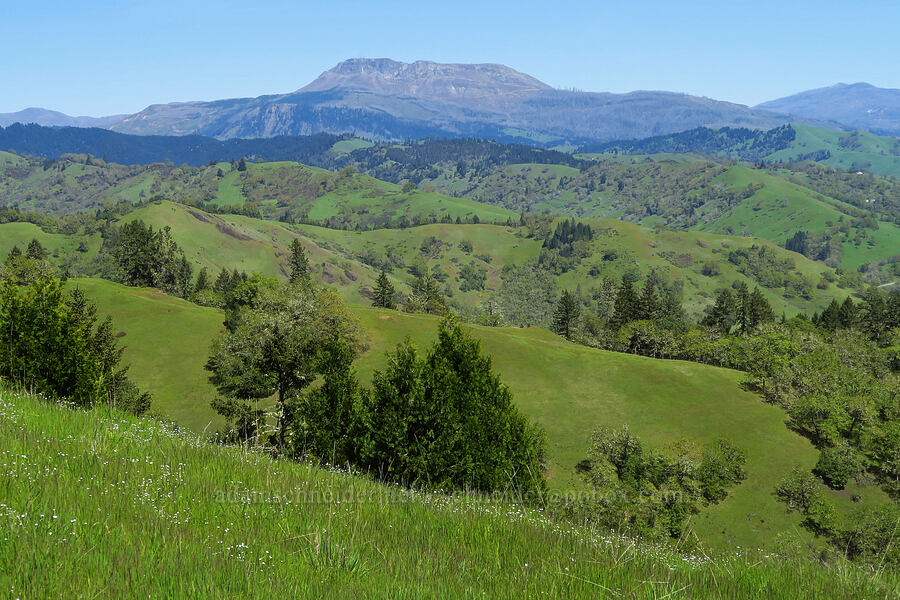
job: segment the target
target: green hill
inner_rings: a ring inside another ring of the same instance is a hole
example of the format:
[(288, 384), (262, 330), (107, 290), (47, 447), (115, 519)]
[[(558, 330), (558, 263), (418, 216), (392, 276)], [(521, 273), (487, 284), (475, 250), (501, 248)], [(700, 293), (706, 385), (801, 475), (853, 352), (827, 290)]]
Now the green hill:
[(788, 148), (776, 151), (766, 156), (766, 160), (774, 162), (804, 160), (817, 155), (821, 158), (817, 161), (836, 168), (852, 171), (862, 171), (885, 176), (900, 177), (900, 141), (896, 138), (880, 136), (864, 131), (845, 132), (821, 129), (806, 125), (792, 125), (797, 135)]
[(25, 210), (35, 210), (50, 214), (65, 214), (98, 208), (108, 201), (140, 202), (159, 196), (181, 202), (203, 202), (215, 207), (236, 207), (250, 214), (282, 219), (324, 221), (346, 227), (383, 227), (405, 219), (410, 222), (450, 219), (470, 220), (476, 216), (483, 222), (505, 221), (512, 213), (502, 208), (416, 189), (404, 192), (401, 186), (358, 174), (350, 168), (337, 173), (293, 162), (245, 163), (235, 168), (226, 162), (197, 168), (186, 165), (156, 164), (145, 166), (124, 166), (83, 155), (67, 154), (55, 161), (0, 152), (0, 196), (5, 204), (14, 204)]
[[(541, 329), (472, 327), (525, 414), (535, 419), (547, 430), (549, 446), (549, 479), (554, 490), (578, 489), (574, 465), (585, 457), (588, 436), (595, 426), (627, 424), (640, 436), (656, 447), (685, 436), (706, 442), (726, 437), (748, 452), (748, 477), (724, 503), (703, 512), (693, 523), (703, 541), (714, 547), (770, 547), (779, 533), (791, 530), (800, 520), (775, 502), (772, 485), (796, 463), (809, 470), (816, 462), (817, 452), (808, 441), (785, 428), (783, 412), (740, 387), (741, 373), (693, 363), (657, 360), (577, 346)], [(203, 369), (210, 341), (221, 328), (222, 313), (165, 296), (155, 291), (129, 288), (101, 280), (76, 280), (76, 284), (120, 327), (133, 380), (154, 394), (154, 409), (196, 432), (215, 430), (221, 423), (208, 404), (215, 393)], [(373, 371), (384, 366), (384, 353), (407, 337), (423, 348), (435, 337), (437, 318), (354, 306), (353, 311), (368, 334), (369, 350), (356, 364), (362, 379), (368, 381)], [(850, 507), (849, 494), (858, 493), (865, 498), (882, 498), (877, 487), (850, 487), (834, 497), (845, 509)]]
[[(170, 226), (173, 237), (197, 268), (206, 267), (214, 274), (222, 268), (245, 270), (283, 278), (286, 272), (284, 266), (290, 241), (298, 236), (304, 241), (316, 279), (338, 288), (349, 302), (366, 304), (379, 268), (387, 268), (401, 291), (407, 290), (414, 279), (410, 269), (437, 269), (452, 305), (463, 311), (476, 312), (502, 288), (504, 266), (520, 266), (540, 256), (544, 237), (528, 237), (528, 228), (487, 225), (432, 224), (402, 229), (384, 229), (357, 232), (306, 225), (292, 225), (238, 215), (213, 214), (180, 204), (164, 201), (145, 205), (122, 217), (122, 221), (140, 219), (156, 228)], [(842, 299), (848, 292), (824, 281), (825, 289), (818, 288), (824, 274), (833, 272), (828, 267), (759, 239), (642, 227), (610, 219), (586, 221), (598, 232), (588, 246), (587, 255), (570, 266), (553, 271), (556, 288), (574, 290), (580, 287), (586, 296), (606, 276), (619, 277), (627, 271), (646, 276), (652, 268), (681, 285), (687, 310), (695, 316), (711, 303), (716, 290), (738, 281), (760, 286), (778, 313), (820, 310), (834, 298)], [(0, 224), (0, 254), (5, 255), (14, 244), (24, 247), (34, 236), (46, 245), (58, 264), (71, 266), (72, 273), (87, 272), (85, 265), (95, 256), (100, 243), (98, 234), (46, 234), (30, 223)], [(803, 293), (786, 287), (782, 282), (770, 281), (766, 273), (729, 261), (730, 252), (766, 247), (784, 265), (777, 267), (806, 282)], [(484, 289), (462, 291), (461, 270), (469, 264), (485, 273)], [(85, 241), (85, 252), (72, 252), (80, 241)], [(711, 272), (706, 265), (717, 265)]]
[(667, 153), (720, 156), (738, 160), (776, 162), (791, 162), (814, 161), (836, 168), (853, 171), (863, 171), (878, 175), (900, 177), (900, 141), (895, 137), (879, 136), (864, 130), (846, 131), (818, 128), (810, 125), (792, 124), (766, 131), (742, 128), (728, 128), (712, 129), (703, 127), (687, 131), (637, 140), (611, 142), (583, 147), (579, 156), (597, 159), (620, 153), (635, 155), (657, 155)]
[(141, 593), (151, 597), (240, 598), (366, 598), (535, 597), (595, 598), (602, 594), (631, 598), (873, 598), (896, 593), (896, 582), (852, 569), (842, 573), (807, 563), (743, 553), (684, 558), (662, 548), (612, 538), (588, 530), (563, 527), (513, 506), (402, 492), (364, 479), (203, 442), (188, 434), (176, 434), (155, 422), (97, 410), (89, 412), (66, 410), (0, 387), (0, 474), (5, 482), (0, 503), (2, 530), (0, 585), (5, 596), (119, 598)]

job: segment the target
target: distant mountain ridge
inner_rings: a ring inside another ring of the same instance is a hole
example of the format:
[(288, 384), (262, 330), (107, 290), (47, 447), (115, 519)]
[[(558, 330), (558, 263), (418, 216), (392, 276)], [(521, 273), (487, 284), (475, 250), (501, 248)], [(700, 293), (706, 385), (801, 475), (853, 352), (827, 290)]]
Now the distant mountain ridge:
[(9, 113), (0, 113), (0, 127), (5, 127), (15, 123), (33, 123), (46, 126), (73, 127), (106, 127), (123, 119), (127, 115), (114, 115), (103, 117), (93, 117), (85, 116), (73, 117), (60, 112), (41, 108), (31, 107), (17, 112)]
[(314, 81), (300, 89), (298, 93), (340, 89), (350, 91), (363, 91), (387, 95), (406, 95), (418, 97), (429, 97), (449, 102), (464, 99), (481, 99), (507, 95), (519, 95), (552, 90), (552, 87), (532, 77), (501, 64), (446, 64), (424, 61), (405, 63), (388, 59), (350, 59), (323, 73)]
[(840, 83), (832, 86), (810, 90), (757, 105), (757, 109), (785, 112), (812, 119), (836, 121), (855, 128), (862, 129), (881, 135), (900, 136), (900, 89), (879, 88), (867, 83), (860, 82), (852, 84)]
[[(118, 132), (142, 135), (203, 135), (220, 139), (307, 135), (318, 133), (351, 134), (376, 140), (396, 140), (427, 137), (475, 137), (503, 142), (525, 142), (544, 146), (577, 145), (590, 142), (640, 138), (682, 131), (701, 126), (767, 129), (798, 120), (785, 114), (678, 93), (655, 91), (638, 91), (625, 94), (581, 92), (557, 90), (531, 76), (499, 64), (445, 64), (426, 61), (407, 63), (392, 60), (359, 58), (341, 62), (295, 92), (257, 97), (151, 105), (142, 111), (98, 125)], [(37, 124), (54, 125), (66, 124), (35, 120)]]
[(522, 141), (550, 145), (583, 141), (622, 139), (669, 133), (700, 126), (738, 126), (767, 129), (790, 121), (787, 116), (720, 101), (669, 92), (641, 91), (624, 94), (561, 91), (507, 66), (492, 64), (444, 64), (425, 61), (405, 63), (387, 59), (351, 59), (338, 64), (298, 91), (289, 94), (207, 102), (194, 102), (152, 106), (110, 127), (123, 133), (184, 135), (193, 133), (220, 138), (310, 134), (315, 132), (344, 133), (384, 140), (431, 136), (456, 137), (469, 136), (505, 141)]

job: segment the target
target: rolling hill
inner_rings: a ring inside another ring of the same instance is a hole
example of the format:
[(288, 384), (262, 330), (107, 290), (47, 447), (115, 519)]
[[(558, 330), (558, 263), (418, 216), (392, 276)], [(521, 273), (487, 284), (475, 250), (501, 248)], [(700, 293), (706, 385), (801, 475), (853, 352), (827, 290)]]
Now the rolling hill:
[[(586, 452), (587, 437), (594, 426), (628, 424), (638, 435), (656, 447), (685, 436), (708, 442), (724, 435), (748, 452), (748, 477), (727, 500), (705, 511), (694, 521), (694, 528), (705, 542), (715, 547), (768, 547), (778, 533), (789, 530), (799, 517), (785, 513), (772, 496), (772, 485), (796, 463), (809, 470), (816, 461), (817, 451), (805, 439), (785, 428), (783, 411), (740, 387), (741, 373), (693, 363), (659, 360), (598, 350), (568, 343), (547, 331), (531, 328), (471, 327), (510, 389), (520, 409), (547, 429), (549, 447), (548, 472), (551, 487), (561, 491), (580, 487), (573, 468)], [(121, 331), (133, 380), (154, 394), (154, 410), (197, 432), (213, 432), (221, 423), (208, 405), (215, 393), (203, 369), (210, 341), (220, 331), (223, 313), (163, 295), (157, 291), (129, 288), (101, 280), (82, 279), (71, 282), (84, 290)], [(412, 315), (357, 306), (352, 309), (366, 333), (370, 349), (356, 363), (362, 381), (369, 381), (374, 370), (384, 367), (384, 353), (408, 337), (421, 348), (432, 343), (439, 319), (424, 315)], [(833, 497), (847, 509), (849, 493), (859, 493), (865, 498), (882, 498), (878, 487), (854, 487)]]
[(766, 131), (746, 129), (724, 128), (719, 129), (699, 128), (688, 131), (638, 140), (622, 141), (585, 145), (579, 151), (581, 156), (590, 155), (595, 158), (608, 158), (611, 153), (621, 153), (642, 155), (671, 153), (716, 156), (745, 161), (778, 163), (811, 161), (849, 171), (863, 171), (881, 176), (900, 177), (900, 142), (897, 138), (880, 136), (866, 131), (840, 131), (819, 128), (801, 124), (793, 124)]
[(98, 410), (87, 412), (66, 410), (6, 389), (0, 389), (0, 468), (5, 484), (0, 513), (3, 529), (0, 555), (3, 591), (11, 596), (116, 598), (131, 595), (136, 588), (153, 597), (332, 598), (361, 597), (440, 598), (482, 595), (494, 598), (518, 598), (545, 594), (569, 598), (596, 598), (599, 589), (634, 599), (691, 598), (874, 598), (896, 594), (896, 581), (857, 569), (831, 570), (815, 564), (743, 551), (684, 557), (666, 548), (612, 538), (590, 529), (560, 526), (518, 506), (405, 492), (364, 479), (204, 442), (186, 433), (177, 434), (156, 422)]
[(16, 206), (23, 210), (37, 210), (49, 214), (65, 214), (96, 209), (109, 202), (137, 202), (163, 197), (182, 202), (208, 204), (215, 208), (236, 207), (252, 214), (282, 219), (321, 222), (352, 228), (393, 226), (401, 222), (427, 222), (433, 219), (479, 219), (486, 222), (506, 221), (513, 213), (506, 209), (417, 189), (404, 190), (401, 186), (347, 170), (337, 173), (293, 162), (217, 163), (200, 168), (157, 163), (146, 167), (119, 165), (85, 155), (65, 155), (57, 161), (0, 152), (0, 204)]
[[(372, 287), (380, 268), (386, 268), (400, 291), (407, 292), (414, 280), (413, 271), (431, 270), (439, 278), (452, 306), (467, 314), (479, 314), (489, 300), (503, 303), (503, 268), (533, 264), (540, 255), (544, 237), (528, 237), (528, 228), (480, 224), (429, 224), (410, 228), (351, 231), (300, 224), (294, 225), (233, 214), (213, 214), (182, 204), (163, 201), (146, 204), (120, 218), (122, 222), (138, 218), (157, 229), (170, 226), (173, 237), (196, 268), (206, 267), (214, 274), (224, 267), (284, 278), (289, 244), (297, 236), (304, 241), (316, 279), (336, 287), (349, 302), (368, 305)], [(609, 219), (587, 221), (598, 233), (587, 249), (587, 255), (562, 272), (550, 271), (555, 289), (580, 289), (588, 296), (606, 275), (617, 279), (627, 272), (646, 277), (651, 270), (683, 289), (685, 308), (696, 317), (711, 303), (717, 290), (739, 280), (760, 288), (778, 313), (820, 310), (834, 298), (841, 299), (851, 292), (826, 281), (824, 290), (816, 286), (831, 269), (819, 263), (760, 239), (682, 231), (658, 230)], [(74, 273), (88, 273), (100, 245), (99, 233), (48, 234), (29, 222), (0, 224), (0, 255), (5, 255), (13, 245), (26, 246), (34, 236), (48, 248), (54, 261)], [(754, 252), (763, 247), (796, 281), (806, 281), (804, 294), (769, 281), (764, 274), (728, 259), (732, 251)], [(463, 290), (462, 268), (471, 265), (484, 273), (484, 288)], [(543, 298), (545, 319), (549, 317), (556, 296)], [(84, 240), (85, 252), (72, 251)], [(705, 267), (712, 263), (719, 265), (712, 272)]]

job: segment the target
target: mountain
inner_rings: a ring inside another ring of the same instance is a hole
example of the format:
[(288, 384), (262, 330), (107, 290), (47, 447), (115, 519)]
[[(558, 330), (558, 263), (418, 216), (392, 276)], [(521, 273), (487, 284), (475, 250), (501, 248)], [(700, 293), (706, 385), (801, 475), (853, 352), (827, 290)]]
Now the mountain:
[(852, 84), (839, 83), (833, 86), (805, 91), (794, 95), (766, 102), (754, 108), (793, 114), (811, 119), (836, 121), (857, 128), (883, 135), (900, 135), (900, 89), (879, 88), (870, 84), (861, 82)]
[(597, 93), (556, 90), (534, 78), (499, 64), (445, 64), (423, 61), (406, 63), (385, 59), (352, 59), (338, 64), (301, 89), (288, 94), (221, 100), (153, 105), (110, 126), (114, 131), (144, 135), (179, 135), (198, 134), (222, 139), (238, 137), (249, 138), (319, 133), (351, 133), (363, 137), (384, 140), (429, 137), (478, 137), (504, 141), (525, 141), (546, 145), (639, 138), (676, 132), (700, 126), (771, 128), (797, 119), (770, 111), (683, 94), (655, 91), (638, 91), (625, 94)]
[(33, 124), (48, 126), (95, 127), (106, 127), (121, 120), (126, 115), (115, 115), (103, 117), (91, 117), (85, 116), (73, 117), (63, 113), (42, 108), (31, 107), (14, 113), (0, 113), (0, 126), (8, 126), (14, 123)]

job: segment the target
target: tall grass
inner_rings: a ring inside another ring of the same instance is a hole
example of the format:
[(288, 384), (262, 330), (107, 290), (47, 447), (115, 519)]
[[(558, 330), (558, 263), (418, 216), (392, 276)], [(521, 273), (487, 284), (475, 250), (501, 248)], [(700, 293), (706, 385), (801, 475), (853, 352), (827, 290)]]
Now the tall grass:
[(886, 598), (898, 595), (898, 582), (883, 574), (874, 576), (854, 567), (828, 567), (760, 555), (682, 556), (671, 550), (562, 525), (518, 506), (409, 492), (377, 484), (362, 477), (279, 460), (237, 448), (216, 446), (157, 422), (99, 410), (83, 412), (53, 406), (34, 397), (0, 388), (0, 598), (53, 598), (184, 597), (197, 598), (426, 598)]

